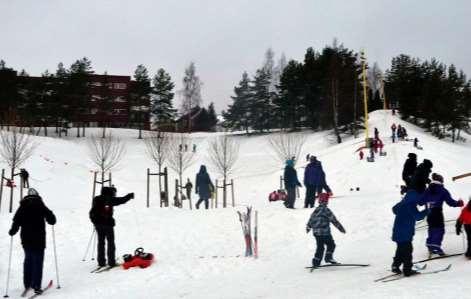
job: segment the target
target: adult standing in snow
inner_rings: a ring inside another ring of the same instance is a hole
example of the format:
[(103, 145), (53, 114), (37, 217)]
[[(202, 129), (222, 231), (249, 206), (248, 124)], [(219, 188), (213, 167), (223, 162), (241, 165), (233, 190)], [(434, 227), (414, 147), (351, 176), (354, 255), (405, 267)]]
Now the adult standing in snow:
[(27, 169), (21, 168), (20, 171), (20, 177), (22, 181), (22, 188), (29, 188), (29, 173), (25, 170)]
[(447, 205), (451, 207), (462, 207), (464, 204), (462, 200), (457, 201), (452, 198), (448, 190), (443, 186), (444, 180), (440, 174), (434, 173), (431, 175), (432, 180), (429, 186), (423, 195), (423, 200), (428, 204), (430, 211), (427, 217), (428, 229), (428, 237), (426, 241), (426, 245), (430, 254), (437, 254), (441, 256), (446, 254), (442, 250), (441, 246), (445, 232), (445, 227), (443, 211), (443, 204), (445, 201)]
[(191, 199), (191, 193), (193, 186), (193, 184), (191, 182), (189, 178), (188, 177), (187, 182), (184, 187), (186, 192), (186, 195), (187, 199)]
[[(396, 242), (397, 246), (392, 266), (392, 272), (399, 274), (402, 273), (406, 276), (410, 276), (419, 273), (412, 269), (413, 264), (412, 259), (413, 248), (412, 243), (415, 232), (415, 222), (421, 220), (429, 213), (427, 209), (420, 211), (417, 209), (417, 205), (422, 205), (425, 203), (420, 200), (421, 196), (416, 190), (409, 190), (401, 201), (394, 206), (392, 210), (395, 215), (392, 237), (392, 241)], [(402, 264), (403, 266), (402, 272), (400, 268)]]
[(310, 163), (306, 166), (304, 174), (304, 184), (306, 188), (306, 195), (305, 199), (304, 208), (309, 208), (307, 207), (313, 208), (315, 203), (315, 197), (322, 192), (322, 182), (323, 184), (322, 174), (323, 172), (321, 164), (314, 155), (309, 157)]
[(432, 169), (433, 165), (431, 161), (427, 159), (424, 159), (422, 163), (418, 165), (412, 179), (411, 189), (412, 188), (415, 190), (420, 193), (424, 192), (427, 186), (431, 181), (429, 177)]
[(198, 210), (200, 205), (203, 201), (205, 205), (205, 209), (209, 209), (209, 198), (211, 197), (211, 193), (214, 192), (214, 186), (212, 182), (208, 173), (205, 165), (201, 165), (200, 169), (196, 177), (195, 184), (195, 192), (199, 195), (199, 199), (197, 203), (196, 202), (196, 207)]
[(41, 287), (44, 257), (44, 253), (46, 246), (46, 237), (45, 222), (51, 225), (56, 224), (56, 218), (52, 211), (48, 209), (35, 189), (30, 188), (27, 195), (21, 200), (20, 205), (14, 216), (12, 225), (8, 235), (12, 236), (15, 235), (21, 227), (20, 236), (25, 255), (24, 264), (23, 281), (25, 290), (34, 289), (36, 294), (42, 294)]
[(329, 208), (327, 207), (329, 196), (326, 192), (319, 195), (319, 206), (315, 209), (311, 215), (306, 227), (306, 232), (309, 233), (311, 229), (316, 240), (317, 247), (315, 255), (312, 261), (312, 266), (317, 268), (320, 264), (324, 255), (325, 246), (326, 247), (325, 262), (333, 264), (337, 264), (333, 257), (333, 255), (336, 246), (331, 233), (330, 226), (331, 222), (337, 229), (343, 233), (346, 233), (346, 231)]
[(397, 128), (395, 123), (393, 123), (391, 127), (392, 132), (391, 139), (392, 137), (392, 141), (394, 144), (396, 137), (396, 128)]
[(90, 218), (95, 227), (98, 239), (97, 246), (97, 259), (99, 267), (103, 267), (106, 265), (105, 250), (105, 239), (107, 243), (107, 253), (108, 265), (112, 267), (116, 266), (115, 249), (115, 243), (114, 232), (115, 220), (113, 217), (113, 210), (114, 206), (121, 205), (134, 198), (134, 193), (129, 193), (123, 197), (116, 197), (117, 191), (115, 187), (102, 187), (100, 195), (96, 196), (93, 200), (92, 207), (89, 213)]
[(405, 193), (408, 189), (410, 189), (412, 183), (412, 179), (415, 173), (417, 166), (417, 155), (414, 153), (409, 153), (408, 156), (404, 164), (402, 174), (402, 178), (406, 185), (406, 187), (401, 193), (401, 194)]
[(302, 187), (301, 183), (299, 181), (297, 176), (297, 172), (294, 167), (294, 159), (290, 159), (286, 161), (286, 164), (284, 172), (284, 184), (287, 191), (287, 200), (285, 201), (285, 205), (287, 208), (294, 209), (295, 202), (296, 196), (296, 187)]
[(465, 208), (463, 208), (459, 217), (456, 222), (456, 234), (459, 236), (462, 230), (462, 226), (464, 225), (465, 230), (467, 237), (467, 249), (465, 253), (465, 256), (469, 259), (471, 259), (471, 196), (470, 199), (467, 204)]

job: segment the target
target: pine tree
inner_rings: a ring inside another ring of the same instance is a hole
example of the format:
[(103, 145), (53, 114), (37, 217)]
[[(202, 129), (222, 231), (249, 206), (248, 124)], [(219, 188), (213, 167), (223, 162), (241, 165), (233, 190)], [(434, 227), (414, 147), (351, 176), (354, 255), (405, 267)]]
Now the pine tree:
[(175, 117), (176, 111), (173, 107), (173, 101), (174, 95), (173, 91), (174, 85), (170, 76), (162, 67), (153, 78), (153, 88), (151, 94), (151, 113), (153, 117), (153, 122), (155, 126), (159, 128), (162, 125), (167, 125), (173, 121)]
[(208, 115), (208, 131), (214, 131), (218, 121), (216, 112), (215, 111), (214, 104), (215, 103), (211, 102), (208, 107), (207, 111)]
[(303, 108), (303, 96), (304, 92), (303, 87), (303, 65), (293, 60), (291, 60), (282, 73), (279, 86), (279, 97), (277, 98), (275, 111), (277, 116), (281, 122), (281, 128), (290, 128), (294, 130), (302, 123), (300, 122)]
[(149, 77), (147, 69), (142, 65), (138, 65), (135, 71), (134, 76), (135, 81), (131, 88), (130, 95), (132, 106), (131, 108), (132, 112), (132, 120), (138, 124), (139, 134), (138, 139), (142, 139), (142, 133), (143, 125), (149, 104), (150, 99), (150, 95), (152, 91), (151, 85), (151, 81)]
[[(78, 60), (71, 65), (69, 75), (68, 85), (66, 94), (68, 95), (69, 110), (71, 119), (73, 120), (77, 128), (77, 137), (80, 137), (80, 126), (81, 122), (85, 130), (85, 124), (82, 120), (83, 115), (86, 114), (86, 110), (89, 104), (89, 100), (90, 96), (88, 87), (89, 79), (89, 75), (93, 73), (91, 62), (88, 58), (85, 57), (79, 60)], [(84, 129), (82, 134), (84, 136)]]
[(223, 116), (225, 120), (225, 125), (233, 129), (238, 129), (243, 128), (248, 135), (249, 131), (250, 104), (252, 99), (252, 95), (250, 85), (250, 80), (247, 72), (244, 72), (238, 86), (234, 87), (234, 92), (235, 96), (231, 96), (233, 102), (228, 108), (227, 112), (223, 113)]
[(252, 95), (249, 107), (250, 114), (249, 119), (250, 126), (257, 130), (261, 132), (270, 128), (272, 113), (272, 104), (271, 106), (272, 95), (269, 90), (270, 86), (270, 74), (263, 68), (256, 71), (256, 74), (252, 82), (250, 89)]

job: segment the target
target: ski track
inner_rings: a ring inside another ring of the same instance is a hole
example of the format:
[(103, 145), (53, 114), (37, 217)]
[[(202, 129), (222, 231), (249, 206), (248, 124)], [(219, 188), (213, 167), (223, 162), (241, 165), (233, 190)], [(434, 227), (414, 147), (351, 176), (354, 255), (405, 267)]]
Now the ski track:
[[(435, 298), (439, 293), (441, 298), (458, 298), (471, 291), (471, 287), (458, 278), (471, 275), (471, 268), (464, 256), (428, 262), (428, 271), (453, 263), (451, 271), (383, 284), (372, 282), (388, 273), (396, 245), (390, 240), (393, 218), (391, 208), (400, 198), (401, 173), (403, 164), (409, 152), (417, 153), (419, 162), (428, 157), (434, 164), (433, 171), (444, 174), (446, 185), (454, 197), (466, 200), (469, 194), (469, 178), (451, 183), (451, 176), (470, 171), (469, 145), (439, 140), (411, 124), (403, 122), (389, 111), (376, 111), (370, 115), (370, 131), (377, 127), (385, 145), (386, 157), (376, 156), (376, 163), (361, 162), (356, 151), (365, 136), (346, 138), (341, 145), (331, 144), (328, 132), (310, 133), (297, 165), (299, 178), (302, 182), (306, 153), (314, 154), (321, 160), (334, 195), (342, 196), (331, 200), (330, 207), (348, 231), (345, 235), (332, 228), (337, 247), (335, 257), (341, 263), (371, 263), (367, 268), (323, 268), (310, 273), (304, 267), (310, 265), (315, 248), (315, 239), (304, 230), (311, 211), (303, 208), (305, 188), (301, 188), (295, 211), (285, 209), (280, 202), (268, 203), (268, 193), (278, 188), (283, 169), (275, 159), (267, 144), (266, 135), (234, 137), (241, 140), (240, 157), (235, 178), (236, 208), (209, 210), (195, 210), (170, 208), (160, 209), (154, 194), (151, 198), (151, 208), (145, 209), (145, 173), (147, 167), (156, 168), (146, 156), (144, 142), (137, 140), (134, 130), (110, 130), (124, 139), (128, 145), (127, 155), (117, 171), (113, 172), (113, 182), (118, 188), (118, 195), (134, 191), (137, 197), (127, 204), (115, 208), (117, 257), (130, 252), (141, 246), (156, 257), (155, 263), (147, 269), (115, 269), (99, 274), (88, 273), (96, 266), (96, 261), (82, 260), (92, 228), (88, 218), (92, 189), (92, 163), (88, 160), (86, 143), (71, 136), (66, 139), (35, 137), (40, 144), (35, 154), (25, 165), (32, 175), (32, 183), (44, 197), (47, 204), (57, 215), (56, 239), (62, 289), (48, 291), (47, 298), (312, 298), (325, 296), (331, 298)], [(236, 211), (241, 209), (250, 204), (259, 211), (259, 259), (244, 258), (245, 245)], [(22, 290), (22, 266), (23, 254), (19, 238), (15, 235), (9, 296), (18, 297)], [(183, 175), (193, 180), (201, 162), (207, 165), (213, 180), (217, 177), (208, 160), (206, 152), (208, 141), (217, 134), (192, 133), (197, 145), (197, 162)], [(423, 150), (415, 150), (411, 142), (390, 143), (390, 127), (392, 122), (406, 126), (411, 138), (418, 137)], [(0, 219), (0, 230), (4, 235), (0, 240), (0, 252), (8, 252), (9, 240), (7, 233), (13, 216), (6, 212), (7, 198), (4, 194)], [(51, 279), (56, 280), (50, 227), (48, 234), (43, 283)], [(444, 242), (444, 251), (451, 253), (463, 251), (462, 237), (454, 235), (454, 226), (449, 225)], [(425, 245), (426, 229), (417, 230), (414, 243), (414, 258), (418, 260), (427, 256)], [(0, 263), (0, 288), (2, 292), (6, 278), (7, 260), (5, 256)], [(455, 219), (460, 209), (444, 207), (445, 219)], [(169, 189), (172, 195), (174, 188), (174, 173), (170, 170)], [(150, 190), (156, 190), (157, 183), (154, 179)], [(360, 186), (360, 191), (349, 190)]]

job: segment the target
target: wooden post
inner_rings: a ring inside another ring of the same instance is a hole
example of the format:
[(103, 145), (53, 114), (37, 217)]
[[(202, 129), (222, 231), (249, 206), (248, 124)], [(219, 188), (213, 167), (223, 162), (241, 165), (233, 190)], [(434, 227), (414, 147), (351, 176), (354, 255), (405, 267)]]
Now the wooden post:
[(232, 207), (235, 207), (235, 203), (234, 192), (234, 181), (235, 180), (231, 179), (231, 185), (232, 201)]
[(223, 207), (226, 208), (227, 206), (227, 197), (226, 186), (227, 188), (226, 184), (226, 180), (224, 177), (223, 182)]
[(168, 207), (169, 205), (169, 199), (168, 182), (168, 174), (167, 167), (165, 167), (164, 170), (164, 186), (166, 197), (165, 206)]
[(10, 190), (10, 198), (9, 213), (12, 213), (13, 209), (13, 200), (14, 186), (14, 167), (12, 167), (11, 172), (11, 182), (12, 184)]
[(96, 191), (96, 183), (97, 173), (95, 170), (94, 175), (93, 184), (92, 199), (95, 197)]
[(3, 183), (4, 179), (5, 169), (2, 169), (0, 183), (0, 212), (1, 210), (1, 204), (3, 192)]
[(218, 180), (215, 180), (215, 191), (214, 191), (215, 193), (214, 197), (215, 201), (215, 207), (217, 210), (218, 206)]
[(255, 216), (254, 223), (255, 221), (254, 228), (254, 258), (258, 258), (258, 211), (255, 211)]
[(150, 193), (149, 195), (150, 191), (149, 189), (150, 187), (150, 170), (151, 169), (147, 168), (147, 185), (146, 202), (146, 207), (149, 208), (149, 201)]
[(179, 192), (178, 187), (178, 179), (176, 179), (175, 182), (175, 193), (174, 202), (174, 206), (179, 207), (180, 205), (178, 203), (178, 190)]
[(280, 176), (280, 189), (283, 190), (284, 189), (283, 186), (283, 178), (284, 177)]
[(113, 173), (109, 172), (109, 186), (112, 187), (112, 174)]
[(20, 202), (23, 198), (23, 189), (24, 183), (23, 178), (20, 174)]

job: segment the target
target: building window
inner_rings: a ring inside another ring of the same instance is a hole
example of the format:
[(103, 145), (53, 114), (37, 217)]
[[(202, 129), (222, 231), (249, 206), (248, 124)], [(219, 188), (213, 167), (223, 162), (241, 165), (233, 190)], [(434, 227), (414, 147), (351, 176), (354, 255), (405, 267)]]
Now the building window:
[(128, 101), (123, 97), (121, 96), (117, 96), (114, 100), (115, 103), (124, 103)]
[(114, 88), (117, 89), (126, 89), (126, 84), (124, 83), (114, 83)]
[(91, 85), (95, 87), (99, 87), (104, 85), (100, 82), (92, 82)]
[(91, 97), (91, 101), (94, 102), (101, 100), (103, 98), (99, 95), (92, 95)]
[(97, 108), (93, 108), (91, 109), (90, 110), (90, 114), (94, 115), (98, 113), (98, 109)]
[(121, 115), (126, 114), (126, 109), (113, 109), (111, 113), (111, 115)]

